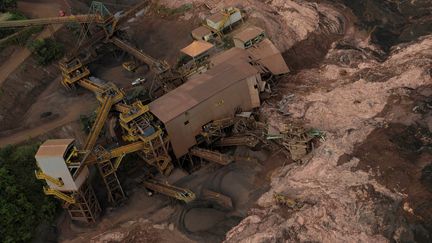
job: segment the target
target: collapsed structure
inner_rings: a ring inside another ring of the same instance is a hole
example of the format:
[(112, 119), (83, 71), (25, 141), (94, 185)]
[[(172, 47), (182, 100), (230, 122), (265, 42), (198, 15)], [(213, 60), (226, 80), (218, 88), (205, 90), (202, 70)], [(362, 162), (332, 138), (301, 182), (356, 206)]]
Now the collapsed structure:
[[(95, 121), (84, 145), (80, 146), (72, 139), (60, 139), (48, 140), (41, 145), (35, 157), (39, 168), (35, 177), (46, 181), (45, 193), (56, 197), (62, 200), (72, 219), (87, 222), (95, 222), (100, 211), (100, 206), (89, 181), (89, 166), (96, 164), (107, 188), (109, 202), (116, 203), (124, 200), (126, 196), (117, 177), (116, 172), (124, 156), (130, 153), (137, 153), (147, 164), (156, 168), (163, 175), (169, 175), (174, 167), (173, 161), (194, 156), (224, 165), (230, 162), (222, 153), (207, 149), (205, 145), (223, 139), (229, 143), (229, 134), (222, 131), (234, 124), (236, 114), (245, 111), (250, 111), (260, 106), (260, 93), (269, 90), (268, 78), (290, 72), (280, 53), (270, 40), (265, 37), (264, 31), (255, 27), (246, 29), (234, 37), (236, 47), (222, 52), (207, 59), (214, 45), (202, 41), (196, 42), (182, 50), (194, 59), (194, 69), (174, 70), (165, 62), (154, 59), (115, 36), (116, 27), (124, 22), (124, 18), (117, 19), (112, 14), (102, 21), (95, 22), (103, 29), (95, 32), (87, 44), (104, 38), (119, 47), (150, 66), (155, 75), (155, 80), (166, 93), (147, 104), (139, 100), (132, 103), (126, 102), (124, 92), (111, 83), (101, 85), (93, 82), (88, 78), (91, 73), (76, 54), (68, 57), (59, 64), (63, 75), (62, 84), (69, 89), (78, 85), (94, 92), (100, 103)], [(104, 146), (96, 142), (110, 111), (118, 115), (118, 124), (122, 134), (122, 141), (118, 147)], [(147, 188), (186, 202), (194, 200), (196, 196), (192, 191), (159, 182), (153, 179), (148, 179), (143, 184)], [(209, 19), (210, 27), (220, 32), (242, 19), (239, 9), (229, 8), (226, 11)], [(133, 8), (134, 12), (144, 6), (140, 4)], [(129, 10), (123, 16), (129, 16), (133, 11)]]

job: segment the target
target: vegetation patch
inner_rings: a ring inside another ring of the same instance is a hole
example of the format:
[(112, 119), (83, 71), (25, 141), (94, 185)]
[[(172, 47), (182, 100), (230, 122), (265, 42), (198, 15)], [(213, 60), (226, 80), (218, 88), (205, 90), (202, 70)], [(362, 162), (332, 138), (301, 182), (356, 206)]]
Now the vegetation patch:
[(154, 8), (156, 13), (163, 16), (171, 16), (176, 15), (183, 14), (193, 8), (193, 4), (189, 3), (187, 3), (180, 6), (181, 7), (174, 8), (170, 8), (163, 5), (156, 4), (156, 5)]
[(28, 47), (36, 57), (37, 60), (40, 65), (47, 65), (61, 58), (64, 54), (64, 46), (60, 43), (56, 42), (54, 39), (48, 38), (46, 39), (38, 39), (28, 44)]
[(0, 3), (0, 10), (1, 12), (5, 12), (6, 10), (15, 9), (16, 9), (17, 5), (17, 0), (1, 0)]
[[(41, 32), (44, 26), (30, 26), (32, 27), (18, 28), (4, 28), (0, 29), (0, 50), (11, 45), (25, 45), (30, 37), (34, 34)], [(17, 11), (13, 10), (8, 12), (0, 14), (0, 21), (5, 21), (22, 20), (27, 19), (23, 14)]]
[(40, 223), (52, 222), (55, 216), (58, 205), (54, 199), (44, 195), (42, 189), (43, 183), (35, 178), (34, 173), (36, 169), (36, 162), (34, 157), (38, 148), (38, 144), (30, 144), (32, 145), (14, 146), (7, 146), (0, 149), (0, 242), (29, 242), (35, 235), (35, 230)]

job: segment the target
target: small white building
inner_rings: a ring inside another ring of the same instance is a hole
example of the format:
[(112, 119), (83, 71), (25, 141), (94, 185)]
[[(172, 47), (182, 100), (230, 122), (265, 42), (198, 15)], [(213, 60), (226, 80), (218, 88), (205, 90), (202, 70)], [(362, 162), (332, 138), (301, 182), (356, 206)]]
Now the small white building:
[(255, 26), (251, 26), (243, 30), (237, 34), (233, 36), (234, 45), (239, 48), (246, 49), (247, 49), (260, 42), (264, 39), (266, 38), (266, 36), (264, 30), (260, 28)]
[(206, 18), (206, 25), (211, 28), (219, 32), (220, 32), (229, 27), (242, 20), (242, 18), (241, 11), (237, 8), (232, 7), (225, 9), (226, 10), (214, 14)]
[(87, 167), (70, 167), (66, 162), (72, 152), (74, 144), (74, 139), (52, 139), (44, 142), (40, 147), (35, 156), (40, 171), (45, 175), (57, 180), (61, 181), (64, 185), (59, 185), (49, 180), (45, 180), (50, 189), (52, 189), (63, 192), (69, 192), (78, 191), (89, 175), (89, 171)]
[(182, 53), (188, 56), (194, 60), (194, 62), (198, 62), (202, 60), (208, 58), (209, 54), (214, 47), (214, 45), (208, 42), (199, 40), (201, 41), (194, 41), (190, 44), (182, 49), (181, 50)]

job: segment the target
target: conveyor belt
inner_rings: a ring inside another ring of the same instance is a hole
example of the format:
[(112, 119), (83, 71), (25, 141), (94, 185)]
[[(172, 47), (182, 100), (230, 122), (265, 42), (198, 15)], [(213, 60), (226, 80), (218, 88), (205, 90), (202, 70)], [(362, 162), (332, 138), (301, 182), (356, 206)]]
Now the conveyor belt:
[(77, 23), (92, 23), (90, 22), (102, 23), (104, 22), (102, 18), (98, 15), (96, 14), (90, 14), (88, 15), (75, 15), (60, 17), (54, 17), (34, 19), (22, 20), (4, 21), (0, 21), (0, 28), (17, 27), (35, 26), (39, 25), (56, 24), (61, 24), (74, 22)]
[(143, 184), (145, 187), (153, 191), (158, 192), (167, 196), (172, 197), (185, 202), (188, 203), (196, 199), (196, 197), (194, 193), (190, 190), (163, 183), (157, 181), (152, 179), (144, 180)]
[(130, 44), (116, 37), (113, 37), (109, 40), (114, 44), (121, 49), (127, 52), (139, 60), (147, 64), (148, 65), (158, 73), (162, 73), (168, 70), (169, 68), (166, 64), (146, 54), (135, 48)]
[(112, 97), (108, 95), (104, 97), (104, 100), (99, 110), (95, 121), (93, 125), (83, 150), (88, 151), (92, 150), (100, 133), (107, 118), (113, 102)]

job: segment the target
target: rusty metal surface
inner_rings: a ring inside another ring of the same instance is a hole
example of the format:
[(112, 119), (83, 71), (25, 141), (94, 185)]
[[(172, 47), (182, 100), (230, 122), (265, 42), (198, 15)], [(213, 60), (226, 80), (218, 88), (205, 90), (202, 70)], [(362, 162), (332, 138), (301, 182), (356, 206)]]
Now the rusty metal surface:
[(247, 53), (248, 51), (252, 57), (252, 59), (261, 64), (269, 70), (272, 74), (277, 75), (288, 73), (289, 69), (282, 56), (280, 52), (269, 39), (265, 39), (259, 43), (251, 48), (247, 49)]
[(222, 138), (213, 145), (217, 146), (245, 146), (254, 147), (260, 142), (258, 138), (257, 137), (245, 135), (246, 136), (234, 136), (230, 137)]
[(201, 39), (206, 36), (211, 35), (212, 35), (212, 33), (210, 29), (208, 27), (204, 26), (201, 26), (195, 29), (191, 32), (192, 36), (196, 39)]
[(193, 41), (192, 43), (182, 49), (181, 48), (181, 52), (191, 57), (196, 57), (208, 51), (214, 47), (214, 45), (208, 42), (204, 41)]
[(239, 41), (245, 42), (254, 38), (264, 32), (264, 30), (258, 27), (254, 26), (251, 26), (243, 30), (239, 33), (233, 36), (235, 37), (232, 38), (236, 39), (241, 40)]
[(233, 162), (234, 161), (234, 157), (229, 155), (224, 154), (214, 151), (195, 147), (190, 150), (190, 154), (194, 156), (199, 157), (203, 159), (223, 165), (227, 165)]
[[(223, 90), (234, 84), (257, 74), (259, 72), (247, 62), (237, 62), (233, 63), (226, 62), (214, 67), (203, 74), (199, 74), (176, 89), (163, 96), (149, 104), (150, 111), (164, 123), (168, 122), (209, 98), (216, 95)], [(238, 95), (250, 96), (247, 90), (243, 92), (239, 90)]]
[(43, 143), (39, 148), (39, 149), (36, 154), (35, 157), (62, 157), (71, 144), (73, 143), (74, 139), (51, 139), (53, 140), (48, 140)]

